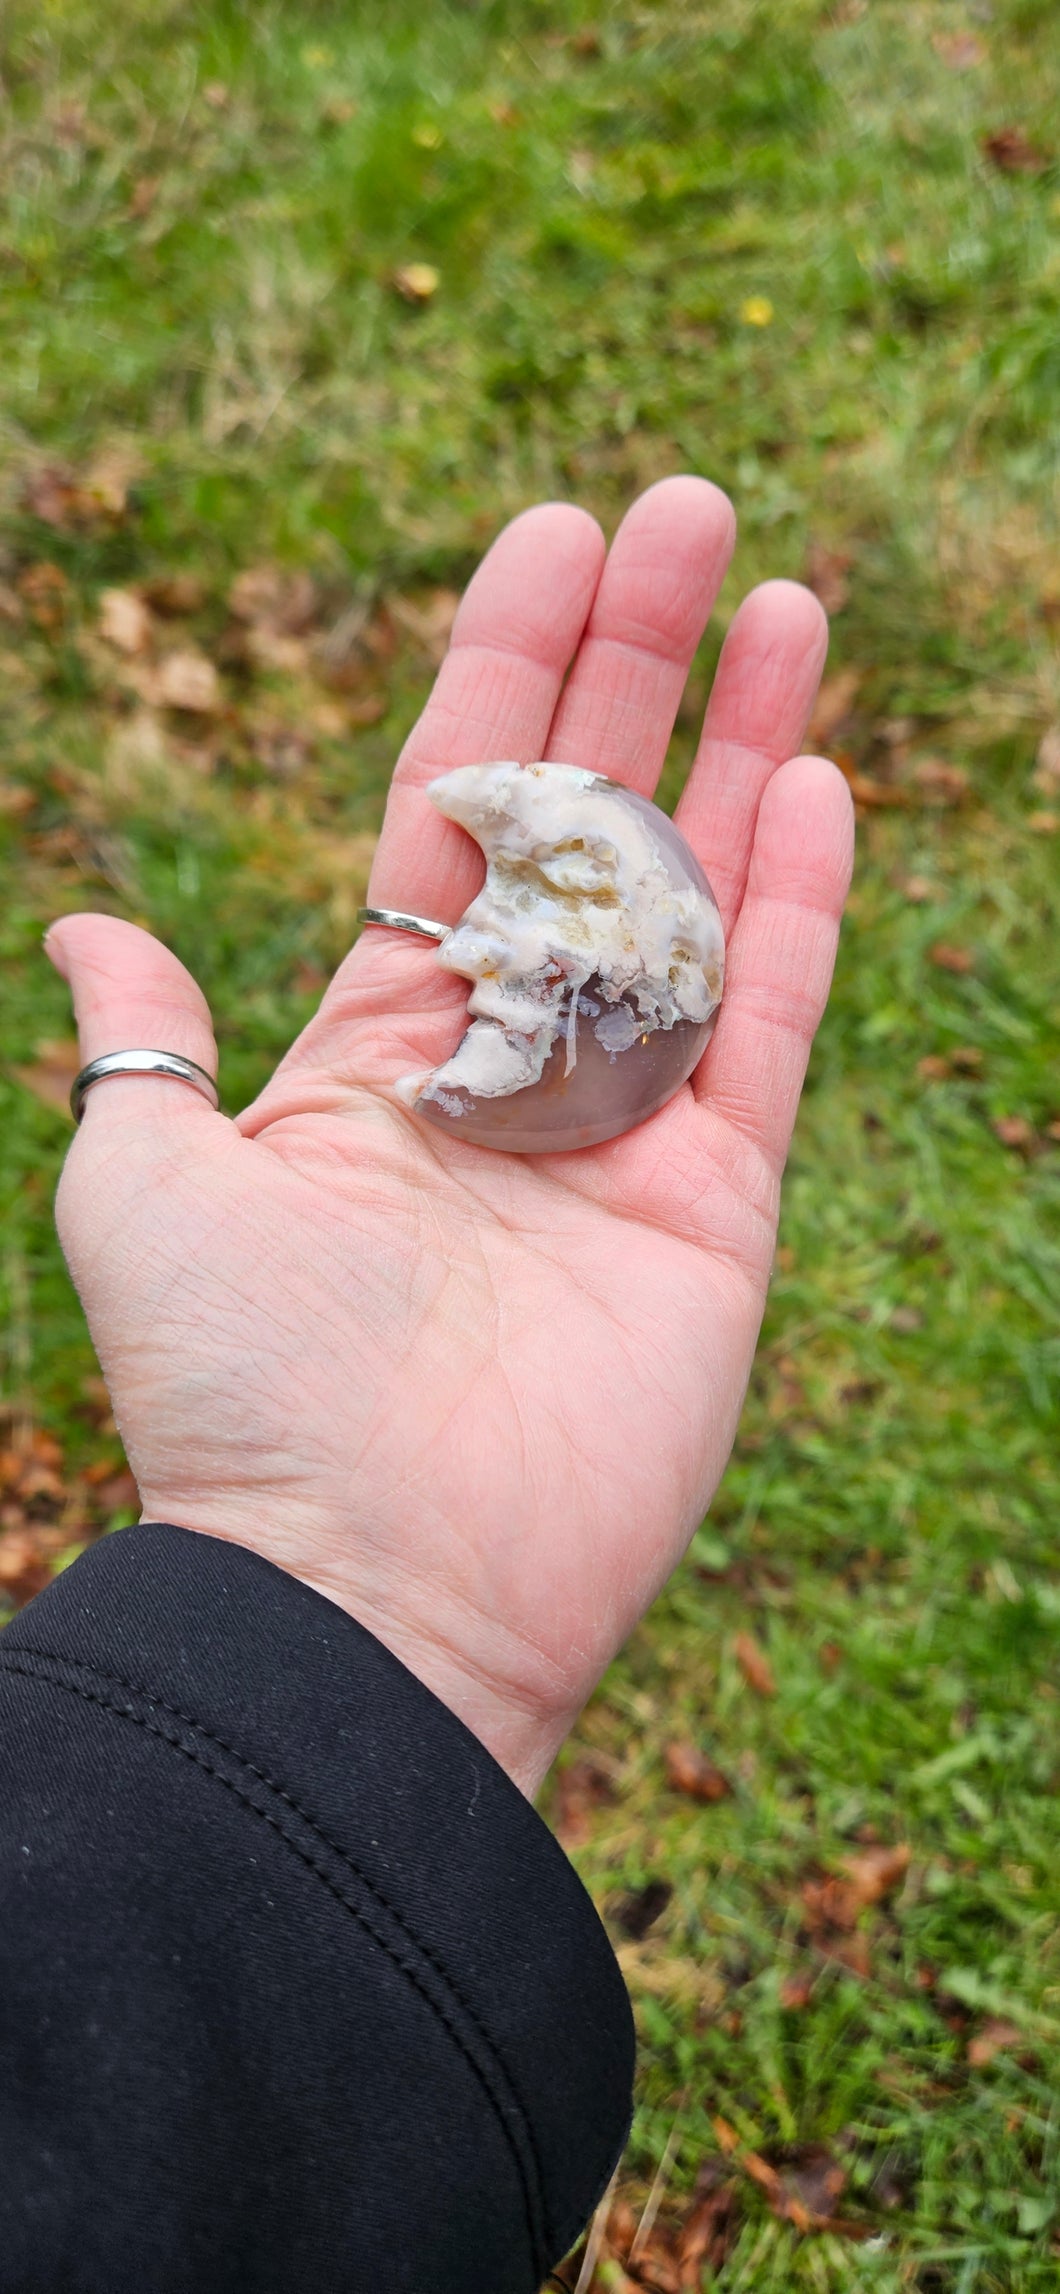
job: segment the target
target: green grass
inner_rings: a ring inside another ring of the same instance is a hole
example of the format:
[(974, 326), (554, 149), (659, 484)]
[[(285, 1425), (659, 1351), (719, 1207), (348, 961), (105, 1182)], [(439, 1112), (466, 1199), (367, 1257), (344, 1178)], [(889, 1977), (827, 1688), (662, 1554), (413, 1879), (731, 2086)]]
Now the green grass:
[[(502, 518), (543, 494), (577, 496), (611, 525), (640, 485), (680, 467), (726, 482), (742, 521), (737, 562), (678, 726), (666, 793), (678, 791), (720, 631), (740, 589), (765, 573), (806, 571), (810, 547), (849, 559), (830, 669), (859, 672), (833, 737), (864, 792), (861, 869), (796, 1141), (769, 1317), (735, 1456), (707, 1529), (586, 1714), (547, 1803), (561, 1820), (587, 1759), (607, 1772), (573, 1852), (604, 1909), (655, 1879), (673, 1891), (644, 1939), (624, 1942), (643, 2056), (623, 2193), (637, 2210), (666, 2151), (660, 2224), (677, 2226), (725, 2121), (740, 2138), (723, 2294), (793, 2288), (1047, 2294), (1059, 2274), (1060, 1821), (1058, 1500), (1060, 899), (1055, 795), (1031, 780), (1038, 743), (1060, 716), (1057, 445), (1060, 357), (1060, 39), (1052, 0), (680, 4), (280, 5), (11, 0), (5, 53), (0, 661), (4, 679), (3, 1046), (39, 1083), (40, 1043), (70, 1032), (63, 993), (39, 955), (48, 916), (88, 902), (146, 919), (192, 962), (216, 1009), (229, 1100), (253, 1091), (345, 945), (392, 758), (430, 683), (430, 642), (402, 612), (461, 582)], [(56, 1553), (123, 1515), (84, 1470), (118, 1460), (49, 1218), (65, 1123), (10, 1072), (3, 1080), (3, 1394), (22, 1436), (31, 1421), (61, 1444), (63, 1487), (0, 1515), (0, 1556), (23, 1522)], [(144, 704), (97, 633), (100, 591), (181, 572), (200, 578), (196, 609), (159, 633), (217, 658), (224, 709), (195, 720)], [(313, 574), (318, 631), (361, 605), (368, 629), (337, 692), (312, 649), (262, 667), (234, 639), (225, 598), (234, 575), (264, 561)], [(872, 2232), (866, 2243), (782, 2222), (743, 2161), (820, 2144), (848, 2175), (837, 2212)], [(814, 1916), (812, 1885), (874, 1840), (909, 1845), (909, 1876), (850, 1933)], [(732, 1778), (732, 1796), (702, 1807), (666, 1786), (665, 1746), (697, 1742)], [(41, 469), (61, 461), (83, 486), (122, 466), (114, 504), (42, 520)], [(732, 1654), (747, 1630), (769, 1651), (778, 1693), (756, 1697)], [(1011, 174), (989, 159), (984, 139), (1015, 126), (1044, 164)], [(416, 308), (392, 283), (410, 262), (434, 266), (439, 286)], [(993, 2019), (1021, 2033), (977, 2065), (975, 2043)], [(931, 960), (940, 942), (969, 952), (964, 973)], [(993, 1128), (1023, 1119), (1022, 1149)]]

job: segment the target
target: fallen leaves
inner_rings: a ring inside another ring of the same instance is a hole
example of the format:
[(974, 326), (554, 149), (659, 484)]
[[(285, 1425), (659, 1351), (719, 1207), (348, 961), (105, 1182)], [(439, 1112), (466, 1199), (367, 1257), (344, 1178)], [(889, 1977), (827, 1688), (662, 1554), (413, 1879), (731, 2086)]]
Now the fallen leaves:
[(807, 730), (807, 744), (814, 749), (826, 749), (850, 713), (863, 680), (861, 669), (848, 667), (822, 681)]
[(838, 1873), (805, 1880), (802, 1889), (802, 1903), (810, 1933), (819, 1938), (830, 1930), (850, 1934), (856, 1927), (864, 1911), (887, 1900), (902, 1884), (909, 1868), (911, 1852), (907, 1844), (901, 1843), (890, 1846), (869, 1846), (861, 1852), (838, 1860)]
[(598, 1809), (615, 1801), (617, 1792), (614, 1764), (602, 1754), (583, 1754), (560, 1769), (556, 1780), (555, 1829), (561, 1844), (568, 1849), (582, 1845), (591, 1836), (593, 1816)]
[(50, 561), (36, 561), (25, 568), (18, 577), (16, 587), (32, 622), (43, 631), (54, 634), (65, 623), (70, 587), (68, 578), (59, 566)]
[(827, 548), (818, 542), (811, 542), (807, 551), (804, 573), (805, 581), (830, 617), (842, 613), (849, 601), (850, 589), (848, 577), (854, 561), (852, 552)]
[(149, 607), (135, 591), (112, 588), (102, 592), (100, 600), (99, 631), (104, 641), (122, 654), (132, 657), (147, 651), (151, 643), (153, 624)]
[(81, 472), (66, 462), (50, 461), (37, 464), (25, 479), (21, 503), (28, 514), (60, 533), (84, 533), (120, 525), (128, 514), (130, 485), (139, 467), (138, 458), (123, 449), (100, 452)]
[(968, 796), (970, 785), (969, 776), (966, 770), (941, 757), (929, 756), (919, 760), (913, 768), (912, 781), (926, 803), (943, 807), (956, 807), (961, 805)]
[(790, 1975), (782, 1980), (778, 1989), (779, 2006), (786, 2012), (795, 2013), (804, 2011), (809, 2005), (813, 1992), (815, 1979), (812, 1972), (805, 1971)]
[(389, 612), (397, 627), (411, 636), (433, 666), (439, 666), (447, 651), (460, 600), (459, 592), (446, 588), (439, 588), (421, 598), (414, 598), (392, 595), (387, 601)]
[(1017, 2048), (1027, 2049), (1027, 2034), (1013, 2023), (1001, 2018), (988, 2018), (968, 2042), (966, 2053), (968, 2065), (974, 2069), (982, 2069), (989, 2065), (1000, 2052)]
[(916, 1073), (925, 1082), (948, 1081), (957, 1077), (974, 1080), (981, 1074), (984, 1064), (984, 1054), (978, 1046), (957, 1046), (947, 1054), (929, 1054), (918, 1060)]
[(139, 585), (139, 594), (152, 611), (166, 618), (190, 617), (200, 611), (206, 600), (205, 585), (198, 576), (185, 572), (171, 572), (150, 577)]
[(44, 1105), (65, 1115), (71, 1120), (70, 1096), (74, 1080), (83, 1064), (76, 1039), (47, 1039), (37, 1045), (35, 1058), (31, 1064), (14, 1066), (11, 1071), (20, 1084)]
[(975, 953), (965, 946), (943, 941), (932, 943), (928, 951), (929, 961), (937, 968), (958, 976), (966, 976), (973, 972), (975, 965)]
[(984, 137), (981, 146), (984, 156), (1003, 173), (1036, 175), (1045, 171), (1050, 165), (1049, 157), (1029, 140), (1021, 128), (1015, 125), (1007, 125)]
[(195, 715), (209, 716), (217, 714), (223, 705), (223, 697), (217, 671), (207, 656), (196, 649), (188, 647), (168, 654), (159, 662), (142, 696), (151, 703)]
[(1032, 778), (1033, 785), (1044, 794), (1051, 796), (1060, 792), (1060, 723), (1047, 729), (1038, 745), (1035, 768)]
[(974, 32), (963, 30), (950, 33), (936, 32), (932, 37), (932, 45), (936, 54), (949, 70), (961, 73), (978, 68), (985, 62), (988, 51), (982, 39)]
[(288, 572), (271, 564), (246, 569), (233, 580), (228, 593), (228, 609), (235, 619), (246, 626), (279, 635), (297, 636), (305, 634), (313, 625), (318, 609), (317, 589), (311, 575), (304, 569)]
[(734, 1657), (746, 1683), (756, 1694), (765, 1699), (773, 1698), (778, 1690), (772, 1666), (768, 1657), (755, 1638), (749, 1632), (739, 1632), (732, 1643)]
[(991, 1127), (1001, 1144), (1007, 1148), (1026, 1154), (1033, 1154), (1039, 1141), (1034, 1126), (1023, 1116), (996, 1117), (992, 1122)]
[[(134, 1479), (110, 1446), (108, 1453), (82, 1474), (68, 1474), (62, 1448), (52, 1433), (19, 1416), (11, 1405), (5, 1411), (6, 1434), (0, 1438), (0, 1602), (16, 1608), (33, 1598), (49, 1582), (56, 1566), (97, 1535), (117, 1513), (139, 1510)], [(107, 1398), (107, 1425), (99, 1431), (113, 1431)]]
[(701, 1803), (713, 1804), (729, 1796), (733, 1790), (730, 1780), (697, 1746), (687, 1742), (674, 1742), (665, 1749), (666, 1780), (672, 1789)]

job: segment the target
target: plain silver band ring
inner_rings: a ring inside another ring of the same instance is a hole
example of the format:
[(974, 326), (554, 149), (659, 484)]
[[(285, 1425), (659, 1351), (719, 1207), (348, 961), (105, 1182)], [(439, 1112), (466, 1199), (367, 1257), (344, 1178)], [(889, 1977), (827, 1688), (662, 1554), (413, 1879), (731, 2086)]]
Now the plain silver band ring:
[(194, 1062), (180, 1055), (162, 1050), (137, 1048), (112, 1053), (93, 1060), (78, 1074), (71, 1092), (71, 1107), (75, 1122), (80, 1124), (87, 1094), (98, 1083), (115, 1076), (150, 1075), (165, 1077), (189, 1085), (207, 1099), (214, 1110), (220, 1105), (216, 1084), (209, 1074)]
[(452, 927), (405, 912), (379, 907), (363, 906), (357, 909), (357, 923), (362, 924), (371, 923), (399, 930), (440, 942), (450, 935)]

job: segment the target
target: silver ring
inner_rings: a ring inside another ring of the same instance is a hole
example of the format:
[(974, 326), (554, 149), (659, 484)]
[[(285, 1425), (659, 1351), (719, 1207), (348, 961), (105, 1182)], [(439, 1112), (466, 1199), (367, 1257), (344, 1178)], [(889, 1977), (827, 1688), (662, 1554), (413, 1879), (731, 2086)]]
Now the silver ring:
[(356, 919), (359, 924), (371, 923), (408, 932), (415, 935), (440, 942), (450, 935), (452, 927), (409, 913), (381, 907), (363, 906), (356, 911)]
[(220, 1105), (216, 1083), (207, 1072), (194, 1062), (180, 1055), (162, 1050), (136, 1048), (103, 1055), (90, 1062), (78, 1075), (72, 1088), (70, 1103), (75, 1123), (80, 1123), (87, 1094), (99, 1082), (115, 1076), (140, 1075), (162, 1076), (189, 1085), (207, 1099), (214, 1110)]

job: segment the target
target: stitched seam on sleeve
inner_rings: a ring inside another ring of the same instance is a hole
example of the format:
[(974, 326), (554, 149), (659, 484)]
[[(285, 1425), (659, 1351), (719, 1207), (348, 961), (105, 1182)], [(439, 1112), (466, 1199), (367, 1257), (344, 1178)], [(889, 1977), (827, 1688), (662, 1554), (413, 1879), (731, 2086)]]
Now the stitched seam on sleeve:
[[(44, 1651), (22, 1646), (11, 1652), (0, 1649), (0, 1668), (90, 1702), (116, 1719), (129, 1721), (171, 1748), (221, 1785), (246, 1809), (268, 1825), (395, 1964), (446, 2031), (492, 2106), (513, 2158), (523, 2198), (532, 2253), (539, 2274), (547, 2265), (546, 2243), (540, 2233), (540, 2205), (530, 2187), (526, 2169), (503, 2106), (482, 2064), (476, 2061), (457, 2026), (425, 1986), (414, 1965), (409, 1964), (321, 1864), (292, 1835), (278, 1817), (262, 1807), (201, 1752), (180, 1742), (156, 1720), (121, 1706), (103, 1692), (80, 1682), (59, 1680), (38, 1669), (34, 1659), (80, 1671), (144, 1699), (150, 1712), (165, 1713), (234, 1761), (302, 1821), (313, 1836), (360, 1883), (445, 1984), (510, 2084), (505, 2064), (473, 2010), (467, 2006), (442, 1963), (424, 1946), (350, 1857), (337, 1847), (291, 1795), (232, 1747), (182, 1711), (115, 1675)], [(513, 2089), (512, 2097), (540, 2184), (540, 2163), (524, 2106)]]
[[(107, 1683), (143, 1700), (150, 1710), (165, 1713), (233, 1760), (295, 1814), (338, 1862), (350, 1872), (445, 1984), (489, 2054), (495, 2058), (510, 2090), (512, 2105), (522, 2126), (543, 2198), (543, 2174), (531, 2120), (501, 2050), (435, 1950), (410, 1929), (404, 1917), (372, 1879), (330, 1835), (316, 1817), (269, 1773), (250, 1760), (240, 1749), (185, 1711), (140, 1683), (106, 1668), (59, 1656), (53, 1651), (20, 1642), (14, 1652)], [(0, 1665), (9, 1663), (8, 1653), (0, 1648)]]

